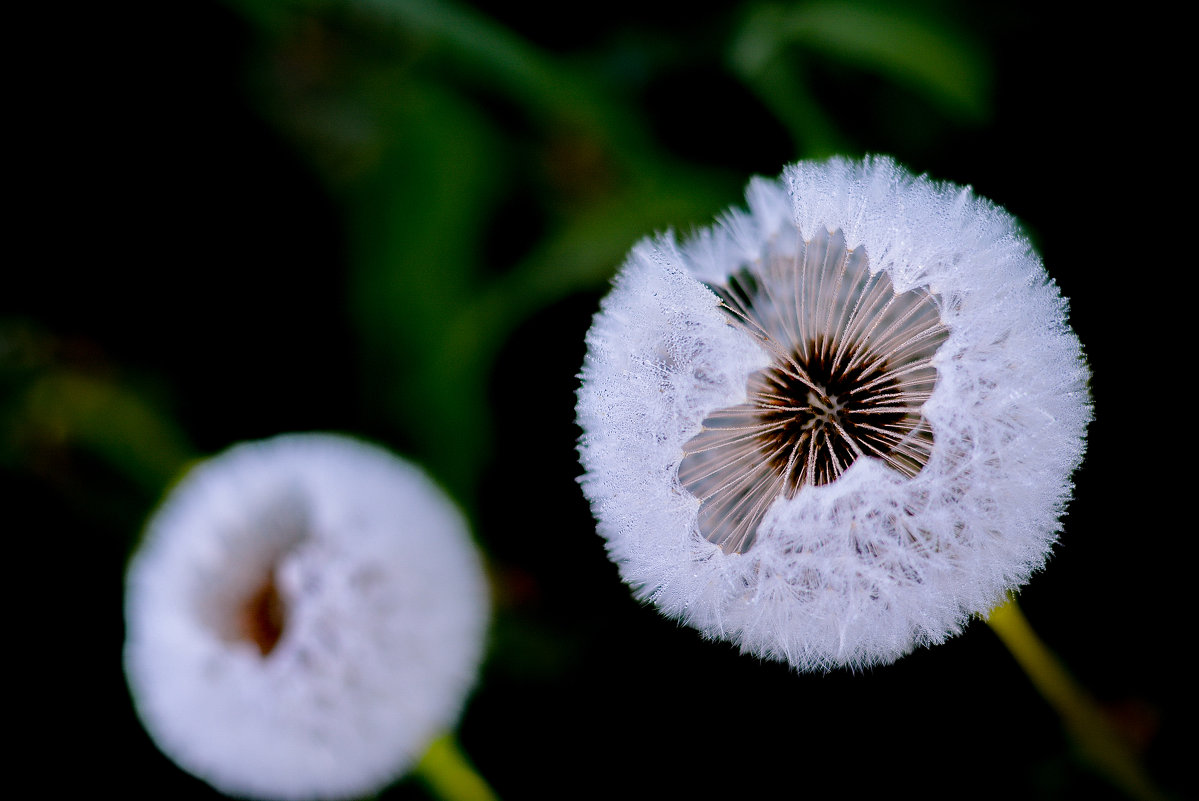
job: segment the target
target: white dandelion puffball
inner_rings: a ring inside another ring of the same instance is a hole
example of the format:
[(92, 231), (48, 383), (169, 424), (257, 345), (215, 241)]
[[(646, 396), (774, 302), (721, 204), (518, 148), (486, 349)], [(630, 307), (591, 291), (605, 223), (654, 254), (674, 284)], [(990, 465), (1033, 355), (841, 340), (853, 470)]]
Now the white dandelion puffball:
[(433, 739), (455, 723), (479, 669), (488, 614), (487, 585), (463, 516), (420, 470), (377, 447), (337, 435), (298, 434), (238, 445), (190, 470), (153, 517), (127, 575), (125, 669), (137, 711), (156, 744), (179, 765), (227, 794), (270, 799), (327, 799), (357, 797), (378, 790), (413, 766)]
[(1090, 419), (1089, 374), (1077, 338), (1066, 323), (1067, 305), (1009, 214), (965, 188), (914, 176), (887, 158), (795, 163), (777, 180), (753, 179), (747, 190), (748, 212), (731, 211), (715, 226), (678, 245), (669, 234), (635, 246), (591, 327), (577, 406), (584, 488), (611, 556), (636, 594), (711, 637), (729, 639), (748, 652), (811, 671), (883, 663), (958, 632), (971, 615), (990, 611), (1043, 564), (1056, 537)]

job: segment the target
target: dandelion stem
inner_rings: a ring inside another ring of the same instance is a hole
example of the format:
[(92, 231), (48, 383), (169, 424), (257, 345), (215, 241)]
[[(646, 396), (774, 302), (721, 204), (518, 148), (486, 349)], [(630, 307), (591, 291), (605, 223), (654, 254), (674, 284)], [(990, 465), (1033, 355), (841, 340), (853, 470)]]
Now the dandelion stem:
[(461, 749), (453, 733), (447, 733), (434, 741), (415, 768), (415, 774), (441, 801), (498, 801), (498, 797), (470, 762)]
[(1010, 598), (1007, 602), (992, 611), (986, 621), (1026, 673), (1034, 685), (1059, 715), (1066, 729), (1095, 769), (1131, 797), (1140, 801), (1160, 801), (1167, 798), (1153, 783), (1094, 700), (1076, 681), (1057, 657), (1034, 632), (1014, 598)]

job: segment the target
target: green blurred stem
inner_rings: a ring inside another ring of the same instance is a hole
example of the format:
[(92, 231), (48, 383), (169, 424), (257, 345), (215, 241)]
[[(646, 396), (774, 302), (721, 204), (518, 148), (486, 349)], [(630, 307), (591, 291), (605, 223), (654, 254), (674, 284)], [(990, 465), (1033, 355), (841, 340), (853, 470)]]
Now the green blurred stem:
[(1036, 687), (1061, 718), (1067, 730), (1096, 770), (1131, 797), (1143, 801), (1157, 801), (1167, 797), (1154, 786), (1136, 759), (1093, 699), (1077, 682), (1033, 630), (1015, 600), (1011, 598), (1008, 602), (993, 610), (986, 621), (1012, 654)]
[(453, 734), (448, 733), (434, 741), (415, 769), (416, 776), (442, 801), (498, 801), (498, 797), (474, 768), (462, 751)]

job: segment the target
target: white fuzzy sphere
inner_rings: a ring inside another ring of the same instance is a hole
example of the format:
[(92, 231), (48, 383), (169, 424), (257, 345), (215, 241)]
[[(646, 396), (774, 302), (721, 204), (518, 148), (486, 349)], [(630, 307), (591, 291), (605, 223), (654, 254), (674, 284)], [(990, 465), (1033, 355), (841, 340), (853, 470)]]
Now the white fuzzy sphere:
[[(374, 446), (336, 435), (303, 434), (238, 445), (190, 470), (153, 517), (127, 575), (125, 669), (137, 711), (156, 744), (179, 765), (228, 794), (269, 799), (350, 798), (374, 792), (411, 768), (434, 737), (455, 724), (480, 663), (488, 614), (488, 587), (462, 515), (419, 469)], [(247, 605), (268, 581), (284, 608), (281, 634), (268, 652), (246, 634)]]
[[(881, 664), (958, 632), (971, 615), (990, 611), (1043, 564), (1055, 540), (1091, 415), (1087, 370), (1078, 339), (1067, 325), (1067, 305), (1010, 215), (964, 188), (914, 176), (887, 158), (836, 160), (789, 165), (779, 180), (754, 179), (747, 188), (748, 212), (730, 211), (719, 224), (678, 245), (671, 235), (643, 241), (632, 250), (589, 333), (577, 408), (583, 485), (612, 558), (637, 595), (711, 637), (732, 640), (745, 652), (787, 661), (802, 671)], [(897, 293), (916, 289), (931, 298), (948, 334), (933, 357), (937, 384), (920, 411), (936, 438), (926, 465), (911, 477), (866, 454), (835, 480), (773, 499), (746, 551), (727, 553), (699, 532), (700, 500), (679, 482), (684, 450), (713, 412), (746, 403), (748, 378), (771, 364), (772, 354), (745, 327), (734, 324), (714, 289), (740, 270), (756, 276), (822, 231), (843, 231), (847, 247), (865, 253), (871, 275), (883, 270)]]

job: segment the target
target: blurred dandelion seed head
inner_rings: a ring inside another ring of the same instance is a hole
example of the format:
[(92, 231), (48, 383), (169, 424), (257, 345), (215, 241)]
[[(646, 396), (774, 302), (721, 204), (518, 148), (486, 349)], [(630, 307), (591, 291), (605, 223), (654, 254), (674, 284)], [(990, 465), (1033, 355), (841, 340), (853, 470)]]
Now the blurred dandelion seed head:
[(272, 799), (348, 798), (375, 792), (411, 767), (435, 737), (454, 724), (481, 660), (488, 605), (485, 581), (462, 516), (420, 470), (376, 447), (333, 435), (292, 435), (236, 446), (190, 471), (149, 523), (146, 538), (131, 564), (127, 582), (125, 667), (137, 711), (158, 746), (181, 766), (227, 794)]
[(582, 482), (611, 555), (637, 594), (712, 637), (731, 639), (744, 650), (810, 670), (881, 663), (956, 633), (971, 615), (988, 611), (1043, 563), (1056, 537), (1091, 413), (1085, 364), (1077, 338), (1066, 324), (1066, 304), (1008, 214), (965, 189), (911, 175), (887, 158), (792, 164), (778, 181), (754, 179), (747, 190), (748, 212), (735, 211), (680, 245), (671, 235), (638, 243), (588, 333), (578, 406)]

